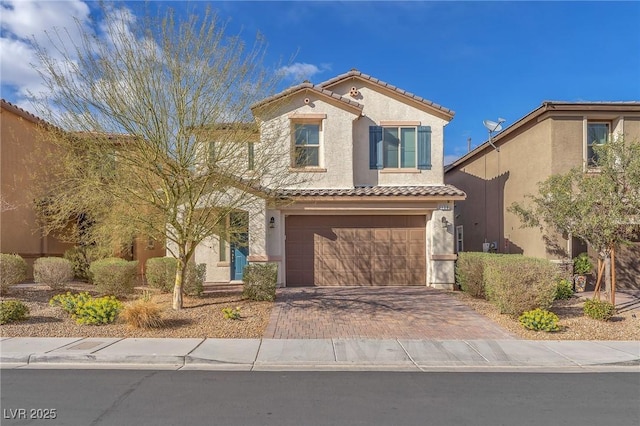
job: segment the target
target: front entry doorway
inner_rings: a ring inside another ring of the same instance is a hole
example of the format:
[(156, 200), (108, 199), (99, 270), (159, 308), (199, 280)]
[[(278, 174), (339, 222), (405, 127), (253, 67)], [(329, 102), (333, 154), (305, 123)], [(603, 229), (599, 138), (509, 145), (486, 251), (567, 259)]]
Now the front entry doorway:
[(230, 219), (232, 236), (230, 244), (230, 271), (231, 275), (230, 279), (233, 281), (239, 281), (243, 279), (244, 270), (248, 262), (249, 249), (248, 244), (248, 212), (238, 212), (236, 213), (232, 213)]

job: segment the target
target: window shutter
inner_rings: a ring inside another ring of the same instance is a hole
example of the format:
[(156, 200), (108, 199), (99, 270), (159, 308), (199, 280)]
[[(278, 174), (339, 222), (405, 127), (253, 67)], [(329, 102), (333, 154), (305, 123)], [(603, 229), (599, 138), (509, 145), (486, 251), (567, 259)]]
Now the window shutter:
[(431, 170), (431, 130), (430, 126), (418, 126), (418, 145), (417, 149), (418, 153), (418, 161), (417, 168), (421, 170)]
[(382, 137), (382, 126), (369, 126), (370, 150), (370, 169), (383, 169), (383, 160)]

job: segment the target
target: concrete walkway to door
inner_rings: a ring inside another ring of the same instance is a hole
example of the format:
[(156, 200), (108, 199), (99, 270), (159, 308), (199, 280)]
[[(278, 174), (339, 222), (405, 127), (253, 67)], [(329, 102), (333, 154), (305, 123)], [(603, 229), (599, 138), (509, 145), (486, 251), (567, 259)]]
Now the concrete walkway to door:
[(512, 339), (516, 337), (457, 300), (447, 292), (424, 287), (305, 287), (277, 289), (277, 297), (264, 338), (291, 339), (363, 338), (382, 339), (489, 339)]

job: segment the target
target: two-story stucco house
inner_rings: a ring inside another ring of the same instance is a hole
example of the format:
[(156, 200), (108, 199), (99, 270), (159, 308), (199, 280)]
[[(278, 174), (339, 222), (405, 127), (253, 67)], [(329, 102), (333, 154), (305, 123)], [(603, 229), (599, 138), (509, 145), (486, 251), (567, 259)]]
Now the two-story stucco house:
[(196, 249), (196, 263), (207, 263), (208, 281), (225, 282), (241, 279), (246, 262), (276, 262), (279, 267), (279, 284), (285, 286), (421, 285), (442, 288), (454, 288), (454, 271), (453, 202), (465, 199), (465, 193), (443, 182), (443, 129), (453, 117), (453, 111), (353, 69), (320, 84), (303, 83), (290, 88), (253, 106), (252, 110), (261, 127), (261, 143), (263, 133), (273, 126), (286, 129), (276, 142), (283, 145), (289, 172), (300, 177), (300, 184), (281, 190), (279, 195), (285, 202), (274, 205), (263, 203), (261, 208), (247, 213), (248, 248), (230, 245), (217, 236), (208, 239)]
[[(538, 228), (522, 228), (519, 218), (506, 209), (514, 202), (524, 202), (526, 194), (537, 194), (537, 184), (554, 174), (567, 173), (572, 167), (582, 167), (586, 173), (598, 172), (593, 163), (594, 147), (622, 134), (628, 141), (640, 143), (640, 102), (545, 102), (493, 138), (495, 148), (487, 141), (448, 166), (445, 173), (445, 181), (465, 191), (468, 195), (467, 200), (456, 202), (455, 210), (456, 240), (457, 251), (482, 251), (484, 247), (492, 246), (499, 253), (522, 253), (529, 256), (558, 260), (574, 257), (588, 248), (577, 239), (558, 236), (561, 251), (555, 250), (555, 244), (548, 244)], [(640, 288), (640, 243), (621, 248), (616, 257), (618, 269), (618, 286)]]

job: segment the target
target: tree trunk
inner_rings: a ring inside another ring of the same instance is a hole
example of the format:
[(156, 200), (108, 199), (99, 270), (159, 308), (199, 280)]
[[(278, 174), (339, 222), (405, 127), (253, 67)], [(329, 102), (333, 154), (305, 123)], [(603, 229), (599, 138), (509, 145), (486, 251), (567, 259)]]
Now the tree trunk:
[(615, 249), (616, 248), (612, 247), (611, 252), (611, 302), (615, 307), (615, 301), (616, 281), (616, 275), (615, 254)]
[(610, 251), (605, 258), (604, 261), (604, 293), (608, 296), (610, 297), (611, 293), (611, 262)]
[(186, 268), (186, 264), (187, 264), (182, 255), (177, 260), (175, 281), (173, 295), (173, 299), (172, 308), (175, 310), (181, 310), (183, 307), (183, 286)]

